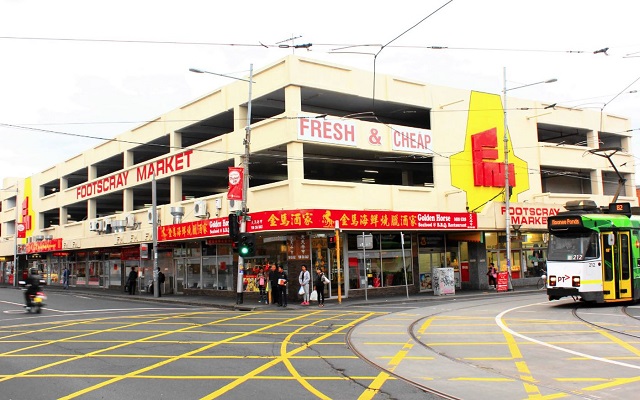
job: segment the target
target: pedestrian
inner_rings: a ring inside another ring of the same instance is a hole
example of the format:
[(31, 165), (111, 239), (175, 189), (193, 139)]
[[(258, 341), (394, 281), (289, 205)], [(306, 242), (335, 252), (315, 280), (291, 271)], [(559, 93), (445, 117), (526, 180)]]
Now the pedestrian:
[(136, 290), (137, 280), (138, 276), (137, 272), (133, 266), (128, 276), (127, 285), (129, 292), (130, 295), (134, 295)]
[(271, 264), (268, 275), (270, 286), (270, 298), (269, 300), (272, 305), (280, 304), (280, 295), (278, 281), (278, 272), (275, 264)]
[(165, 280), (165, 276), (162, 271), (161, 273), (160, 267), (157, 267), (158, 274), (157, 278), (158, 284), (158, 297), (161, 297), (162, 293), (162, 285), (164, 284)]
[(497, 287), (497, 270), (493, 262), (492, 261), (489, 265), (487, 273), (488, 278), (489, 286)]
[(306, 265), (301, 265), (301, 271), (299, 277), (299, 282), (300, 286), (303, 291), (303, 300), (301, 305), (309, 305), (309, 293), (310, 273), (307, 269)]
[(288, 277), (281, 264), (278, 268), (278, 274), (277, 272), (278, 279), (278, 283), (280, 294), (280, 299), (279, 306), (287, 307), (287, 289)]
[(70, 272), (67, 266), (65, 266), (62, 273), (62, 277), (63, 289), (68, 289), (69, 287), (69, 278)]
[(269, 304), (268, 303), (266, 290), (267, 282), (268, 280), (264, 270), (264, 267), (261, 266), (258, 272), (256, 277), (256, 281), (258, 285), (259, 291), (259, 303)]
[(324, 301), (325, 299), (324, 294), (324, 290), (325, 282), (329, 281), (323, 273), (321, 268), (317, 268), (316, 273), (316, 278), (314, 282), (314, 289), (317, 293), (318, 307), (324, 307)]

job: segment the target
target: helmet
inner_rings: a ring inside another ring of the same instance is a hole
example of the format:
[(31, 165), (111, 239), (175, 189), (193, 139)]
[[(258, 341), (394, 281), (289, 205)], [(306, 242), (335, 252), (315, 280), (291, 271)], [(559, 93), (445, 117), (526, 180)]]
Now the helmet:
[(31, 275), (37, 275), (38, 273), (38, 269), (35, 267), (31, 267), (29, 271)]

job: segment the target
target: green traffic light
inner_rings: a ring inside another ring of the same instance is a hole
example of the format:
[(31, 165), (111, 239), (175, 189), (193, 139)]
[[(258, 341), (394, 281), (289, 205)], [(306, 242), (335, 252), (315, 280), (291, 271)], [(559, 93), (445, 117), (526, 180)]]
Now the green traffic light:
[(247, 246), (243, 246), (239, 248), (239, 253), (244, 256), (249, 254), (249, 248)]

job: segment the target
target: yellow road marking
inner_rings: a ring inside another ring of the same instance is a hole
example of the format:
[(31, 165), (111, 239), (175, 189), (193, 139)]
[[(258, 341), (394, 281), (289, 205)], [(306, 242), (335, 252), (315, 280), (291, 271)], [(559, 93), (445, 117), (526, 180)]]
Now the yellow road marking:
[(635, 383), (640, 381), (640, 377), (635, 377), (631, 378), (614, 378), (611, 382), (605, 383), (584, 388), (581, 390), (588, 391), (596, 391), (600, 390), (607, 389), (617, 386), (626, 385), (630, 383)]
[(502, 331), (507, 343), (508, 347), (512, 357), (514, 360), (525, 390), (529, 397), (539, 398), (541, 394), (538, 388), (534, 383), (535, 381), (524, 359), (516, 341), (512, 334), (506, 331)]
[[(276, 365), (291, 355), (294, 355), (321, 341), (324, 338), (322, 337), (311, 340), (307, 346), (300, 347), (289, 352), (282, 354), (277, 358), (249, 372), (242, 377), (234, 380), (221, 388), (202, 398), (202, 400), (207, 400), (217, 398), (250, 379)], [(337, 328), (336, 331), (341, 331), (354, 325), (361, 321), (366, 319), (375, 314), (373, 313), (368, 313), (352, 321), (352, 324)], [(331, 335), (327, 335), (328, 338)]]
[(373, 398), (378, 392), (385, 382), (392, 376), (385, 372), (380, 372), (379, 374), (371, 383), (359, 397), (358, 400), (369, 400)]
[[(358, 399), (361, 400), (370, 400), (377, 394), (383, 385), (391, 376), (389, 373), (382, 371), (371, 383)], [(413, 347), (414, 343), (413, 339), (410, 339), (404, 343), (402, 348), (391, 358), (387, 365), (390, 372), (394, 372), (397, 367), (407, 354)], [(425, 321), (418, 330), (417, 338), (421, 338), (433, 321), (433, 317)]]
[[(94, 385), (83, 389), (60, 398), (59, 400), (65, 400), (74, 398), (95, 390), (109, 385), (118, 381), (129, 378), (165, 365), (177, 360), (182, 359), (183, 357), (192, 355), (224, 343), (227, 343), (237, 338), (246, 336), (272, 327), (281, 325), (286, 323), (286, 322), (302, 318), (304, 316), (297, 316), (299, 317), (283, 320), (278, 323), (265, 326), (257, 330), (244, 333), (244, 334), (224, 339), (185, 353), (173, 357), (128, 373)], [(166, 332), (167, 335), (188, 330), (189, 326), (175, 331)], [(228, 320), (237, 319), (243, 317), (243, 314), (225, 319)], [(144, 342), (146, 339), (139, 339), (130, 343), (137, 343)], [(214, 321), (207, 325), (215, 325), (216, 321)], [(109, 349), (98, 351), (95, 353), (100, 353)], [(154, 337), (160, 336), (159, 334)]]
[[(120, 344), (85, 354), (81, 355), (77, 355), (74, 357), (33, 368), (34, 369), (26, 370), (14, 375), (10, 375), (0, 379), (1, 382), (18, 377), (23, 377), (32, 373), (55, 366), (59, 365), (84, 358), (87, 358), (100, 353), (120, 348), (131, 344), (139, 342), (143, 340), (138, 340)], [(50, 341), (44, 344), (37, 345), (25, 348), (19, 350), (22, 351), (44, 346), (53, 343), (58, 343), (65, 342), (67, 339), (58, 339), (60, 340)], [(103, 330), (98, 330), (93, 333), (87, 333), (77, 336), (78, 337), (113, 331), (116, 327)], [(136, 326), (143, 322), (132, 323), (123, 327), (130, 326)], [(178, 317), (188, 316), (190, 314), (189, 313), (178, 315)], [(0, 355), (14, 353), (18, 350), (1, 354)], [(169, 316), (157, 319), (158, 320), (169, 318)], [(189, 329), (186, 326), (184, 330)], [(157, 337), (162, 335), (156, 335)]]

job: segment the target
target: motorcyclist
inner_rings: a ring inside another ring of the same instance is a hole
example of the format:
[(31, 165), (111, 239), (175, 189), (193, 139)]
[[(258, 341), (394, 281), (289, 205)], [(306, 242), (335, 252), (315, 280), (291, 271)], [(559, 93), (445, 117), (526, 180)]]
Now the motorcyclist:
[(33, 267), (29, 269), (29, 275), (25, 282), (25, 301), (27, 309), (30, 309), (33, 305), (31, 299), (31, 295), (35, 296), (40, 289), (40, 276), (38, 272), (37, 268)]

